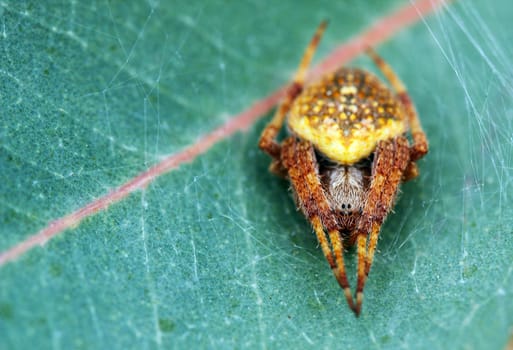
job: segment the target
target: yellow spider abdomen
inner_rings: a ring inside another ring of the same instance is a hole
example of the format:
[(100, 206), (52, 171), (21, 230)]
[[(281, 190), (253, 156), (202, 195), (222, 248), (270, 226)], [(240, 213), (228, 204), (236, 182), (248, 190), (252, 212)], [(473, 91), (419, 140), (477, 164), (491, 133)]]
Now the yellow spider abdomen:
[(306, 88), (297, 98), (294, 102), (289, 113), (288, 120), (289, 129), (297, 136), (312, 143), (316, 149), (330, 159), (342, 164), (353, 164), (370, 155), (375, 149), (379, 141), (393, 138), (406, 132), (408, 127), (406, 115), (401, 104), (392, 92), (372, 74), (358, 69), (343, 68)]

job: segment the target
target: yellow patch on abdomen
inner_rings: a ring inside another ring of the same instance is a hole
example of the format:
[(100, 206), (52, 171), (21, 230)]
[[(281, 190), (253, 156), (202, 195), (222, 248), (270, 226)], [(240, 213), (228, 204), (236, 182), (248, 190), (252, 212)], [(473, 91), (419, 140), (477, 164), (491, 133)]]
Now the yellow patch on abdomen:
[(299, 137), (305, 140), (312, 142), (316, 149), (331, 160), (346, 165), (351, 165), (369, 156), (375, 149), (379, 141), (391, 139), (406, 132), (407, 127), (403, 120), (396, 120), (388, 119), (383, 127), (370, 131), (364, 128), (358, 130), (354, 128), (343, 130), (335, 123), (328, 123), (318, 126), (311, 126), (308, 118), (295, 117), (291, 117), (288, 122), (290, 130)]

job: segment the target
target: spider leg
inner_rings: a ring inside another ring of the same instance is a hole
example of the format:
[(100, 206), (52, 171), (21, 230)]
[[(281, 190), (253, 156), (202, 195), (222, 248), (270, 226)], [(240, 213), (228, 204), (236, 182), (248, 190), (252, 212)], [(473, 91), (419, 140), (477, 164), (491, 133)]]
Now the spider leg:
[(415, 161), (410, 160), (410, 162), (404, 172), (402, 181), (405, 182), (411, 180), (415, 178), (419, 175), (419, 170), (417, 165), (415, 162)]
[(276, 138), (283, 125), (286, 116), (293, 102), (302, 91), (307, 71), (323, 33), (327, 25), (327, 21), (323, 21), (319, 26), (306, 49), (294, 78), (287, 92), (284, 100), (275, 113), (273, 118), (262, 132), (259, 142), (259, 147), (273, 158), (270, 168), (271, 172), (283, 175), (284, 171), (280, 161), (281, 147), (276, 140)]
[[(426, 136), (423, 130), (415, 108), (407, 91), (403, 83), (388, 64), (371, 48), (367, 48), (367, 53), (388, 80), (396, 92), (397, 96), (402, 103), (408, 116), (413, 140), (413, 144), (410, 151), (410, 156), (412, 163), (423, 157), (428, 151), (428, 144)], [(414, 177), (419, 173), (415, 170), (413, 165), (411, 170), (407, 172), (406, 180)]]
[(382, 225), (375, 222), (372, 225), (371, 232), (369, 236), (368, 248), (367, 255), (367, 259), (365, 269), (365, 273), (364, 278), (366, 279), (370, 271), (370, 267), (372, 266), (374, 256), (380, 230), (381, 226)]
[(296, 168), (295, 165), (297, 163), (296, 150), (297, 145), (293, 137), (289, 137), (283, 142), (282, 153), (282, 157), (284, 160), (284, 164), (287, 168), (289, 178), (293, 186), (298, 198), (297, 199), (298, 204), (312, 224), (323, 252), (331, 268), (335, 269), (336, 267), (329, 243), (324, 232), (324, 228), (321, 221), (318, 208), (307, 184), (304, 180), (304, 175), (301, 169)]
[[(363, 299), (363, 291), (367, 276), (370, 270), (372, 264), (381, 225), (391, 209), (404, 173), (410, 161), (410, 149), (407, 138), (401, 136), (392, 140), (380, 141), (377, 147), (372, 172), (372, 178), (368, 195), (368, 199), (364, 209), (356, 231), (357, 239), (358, 262), (357, 275), (356, 304), (355, 313), (359, 316)], [(368, 248), (366, 250), (367, 241), (367, 237), (370, 233)]]
[[(338, 225), (335, 217), (331, 210), (320, 181), (318, 173), (318, 167), (313, 147), (311, 143), (306, 141), (296, 141), (295, 137), (288, 137), (283, 143), (281, 156), (284, 167), (287, 169), (290, 181), (296, 192), (300, 208), (311, 223), (315, 231), (323, 252), (339, 284), (344, 291), (347, 302), (351, 309), (355, 308), (345, 268), (343, 253), (343, 245), (341, 237), (338, 230)], [(328, 231), (329, 239), (332, 249), (330, 248), (324, 228)]]

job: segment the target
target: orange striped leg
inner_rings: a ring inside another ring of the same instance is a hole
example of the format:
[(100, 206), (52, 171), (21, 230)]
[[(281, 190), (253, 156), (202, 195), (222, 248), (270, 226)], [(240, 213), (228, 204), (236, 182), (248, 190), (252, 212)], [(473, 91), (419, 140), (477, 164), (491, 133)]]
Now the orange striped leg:
[(271, 165), (272, 172), (279, 172), (280, 167), (280, 145), (277, 143), (276, 138), (283, 125), (285, 118), (293, 102), (302, 91), (306, 74), (314, 54), (328, 22), (323, 21), (319, 26), (305, 51), (292, 83), (287, 92), (285, 99), (278, 108), (273, 118), (262, 132), (259, 142), (259, 147), (273, 158), (273, 162)]
[[(343, 243), (337, 228), (337, 222), (335, 217), (330, 208), (320, 181), (317, 170), (318, 167), (313, 147), (310, 142), (302, 141), (296, 141), (294, 137), (289, 137), (283, 142), (282, 151), (282, 161), (284, 166), (288, 172), (290, 181), (296, 192), (300, 207), (313, 226), (324, 254), (339, 284), (343, 290), (348, 304), (354, 311), (354, 304), (345, 268), (343, 253)], [(328, 231), (329, 239), (331, 246), (330, 250), (324, 227)]]
[(287, 170), (289, 179), (294, 189), (297, 196), (298, 205), (311, 223), (321, 246), (323, 253), (331, 268), (335, 270), (336, 266), (330, 246), (324, 230), (317, 205), (305, 179), (304, 180), (303, 170), (295, 166), (297, 162), (296, 151), (296, 142), (292, 136), (283, 141), (282, 154), (283, 163)]
[[(419, 175), (419, 170), (417, 165), (415, 162), (415, 161), (410, 160), (410, 162), (407, 167), (403, 175), (403, 177), (402, 181), (404, 182), (409, 181), (415, 178)], [(413, 152), (411, 150), (410, 157), (411, 157)]]
[[(356, 232), (357, 236), (358, 261), (356, 299), (356, 305), (355, 312), (357, 316), (360, 313), (363, 300), (363, 291), (367, 275), (370, 270), (374, 255), (376, 245), (380, 228), (383, 222), (391, 209), (405, 170), (410, 161), (410, 149), (408, 144), (408, 140), (404, 137), (398, 137), (392, 140), (378, 142), (372, 173), (372, 178), (367, 201), (365, 206)], [(369, 250), (366, 249), (367, 237), (370, 232)]]
[(365, 271), (365, 277), (366, 279), (370, 271), (370, 267), (372, 266), (374, 256), (378, 240), (378, 238), (380, 230), (380, 226), (381, 225), (376, 222), (374, 222), (372, 226), (371, 232), (369, 238), (368, 248), (367, 255), (367, 261)]
[[(413, 144), (411, 148), (410, 155), (411, 161), (415, 161), (423, 157), (428, 151), (428, 144), (426, 136), (423, 130), (415, 108), (407, 91), (404, 85), (397, 75), (384, 59), (379, 56), (372, 48), (368, 48), (367, 53), (388, 80), (396, 92), (399, 99), (402, 103), (407, 113), (413, 140)], [(412, 175), (414, 172), (410, 172)]]
[(321, 246), (322, 251), (332, 270), (336, 271), (336, 266), (331, 249), (330, 248), (320, 217), (317, 215), (315, 215), (309, 219), (316, 234), (318, 241)]
[(337, 271), (333, 270), (339, 284), (343, 290), (349, 306), (354, 310), (354, 306), (350, 288), (346, 273), (343, 252), (344, 246), (338, 229), (338, 225), (335, 216), (331, 210), (320, 182), (317, 169), (318, 167), (313, 146), (310, 142), (302, 141), (298, 143), (299, 166), (305, 169), (306, 179), (310, 190), (318, 207), (323, 223), (327, 230), (335, 258)]

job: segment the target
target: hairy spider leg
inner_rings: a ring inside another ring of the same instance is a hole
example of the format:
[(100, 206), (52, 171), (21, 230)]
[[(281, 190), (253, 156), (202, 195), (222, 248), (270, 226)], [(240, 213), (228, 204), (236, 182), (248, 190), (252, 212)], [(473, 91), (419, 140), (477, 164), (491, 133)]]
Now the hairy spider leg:
[[(293, 137), (288, 137), (283, 143), (281, 156), (283, 165), (288, 171), (290, 181), (298, 197), (299, 206), (312, 225), (315, 231), (323, 252), (339, 284), (344, 291), (347, 302), (351, 309), (355, 309), (354, 303), (351, 292), (345, 269), (342, 240), (338, 231), (336, 218), (330, 207), (321, 184), (319, 176), (317, 171), (318, 167), (313, 146), (309, 141), (298, 141)], [(329, 239), (331, 245), (330, 249), (324, 228), (328, 231)]]
[(328, 240), (327, 240), (316, 203), (306, 181), (304, 181), (304, 177), (300, 169), (295, 166), (296, 159), (295, 146), (295, 141), (293, 137), (290, 137), (283, 141), (282, 154), (282, 159), (284, 159), (284, 165), (288, 173), (289, 178), (297, 195), (298, 206), (303, 209), (304, 214), (310, 221), (315, 231), (323, 252), (331, 268), (335, 269), (336, 267)]
[[(374, 62), (392, 86), (396, 93), (397, 97), (402, 104), (408, 117), (409, 125), (413, 140), (413, 144), (409, 150), (409, 161), (402, 175), (402, 180), (407, 181), (418, 176), (419, 173), (416, 161), (424, 156), (428, 151), (428, 144), (426, 136), (423, 130), (415, 108), (407, 91), (404, 85), (388, 63), (371, 48), (369, 47), (366, 52)], [(357, 288), (357, 311), (360, 312), (363, 295), (363, 286), (371, 268), (379, 234), (381, 223), (373, 222), (370, 228), (370, 233), (365, 267), (363, 275), (361, 272), (362, 268), (359, 262), (358, 274), (359, 276)], [(363, 245), (361, 235), (358, 235), (358, 246)], [(359, 255), (359, 261), (361, 258), (363, 253)], [(358, 299), (358, 293), (360, 293), (360, 297)]]
[(365, 268), (365, 276), (364, 274), (365, 279), (367, 278), (370, 271), (370, 267), (372, 266), (374, 256), (380, 230), (381, 225), (376, 222), (375, 221), (372, 225), (371, 232), (369, 236), (368, 246), (367, 257), (367, 262)]
[[(367, 275), (371, 267), (381, 225), (391, 209), (404, 173), (410, 161), (410, 149), (407, 137), (401, 136), (391, 140), (379, 141), (376, 151), (372, 171), (372, 179), (369, 190), (367, 202), (363, 210), (356, 232), (358, 259), (357, 278), (356, 301), (356, 306), (353, 310), (357, 316), (360, 314), (363, 300), (363, 291)], [(366, 249), (368, 233), (370, 233), (369, 245), (368, 250)]]
[(413, 144), (410, 151), (410, 158), (411, 160), (405, 172), (404, 180), (409, 180), (418, 176), (418, 169), (415, 162), (424, 156), (428, 151), (428, 145), (427, 138), (422, 128), (421, 123), (415, 108), (407, 91), (403, 83), (387, 62), (375, 52), (372, 48), (368, 48), (366, 52), (371, 58), (386, 78), (390, 83), (394, 89), (398, 98), (401, 102), (407, 114), (409, 121), (409, 126), (412, 134)]
[(281, 147), (276, 140), (277, 135), (281, 129), (286, 116), (293, 102), (302, 91), (307, 71), (318, 45), (327, 25), (327, 21), (323, 21), (319, 26), (305, 51), (292, 83), (289, 87), (284, 100), (276, 111), (273, 118), (262, 132), (259, 143), (259, 147), (273, 158), (270, 169), (274, 173), (282, 176), (282, 166), (280, 161)]

